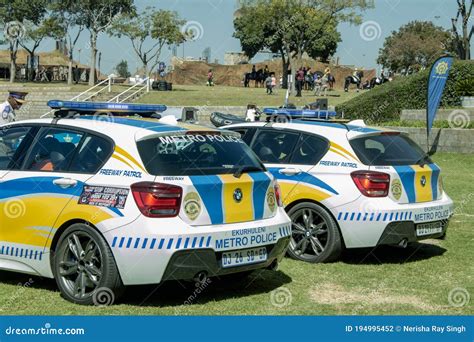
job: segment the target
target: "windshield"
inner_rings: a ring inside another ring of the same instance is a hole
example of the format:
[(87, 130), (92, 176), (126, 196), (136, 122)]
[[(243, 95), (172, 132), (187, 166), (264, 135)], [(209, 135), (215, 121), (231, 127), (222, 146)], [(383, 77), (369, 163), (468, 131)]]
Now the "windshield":
[(146, 169), (150, 174), (160, 176), (168, 175), (173, 176), (207, 175), (212, 174), (238, 174), (241, 172), (264, 171), (264, 167), (248, 146), (238, 137), (231, 135), (212, 134), (206, 133), (201, 134), (192, 132), (194, 133), (183, 135), (175, 135), (154, 137), (137, 142), (138, 150)]
[(405, 135), (399, 134), (380, 134), (382, 135), (368, 136), (364, 136), (350, 140), (351, 145), (359, 159), (366, 165), (382, 166), (401, 165), (412, 165), (422, 163), (431, 163), (431, 160), (427, 157), (425, 153), (418, 145)]

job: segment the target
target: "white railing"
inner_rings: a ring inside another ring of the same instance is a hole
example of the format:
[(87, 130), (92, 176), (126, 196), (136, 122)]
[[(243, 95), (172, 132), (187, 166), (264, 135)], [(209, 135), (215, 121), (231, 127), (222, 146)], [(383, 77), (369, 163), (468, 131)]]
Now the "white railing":
[(149, 92), (150, 90), (150, 80), (148, 77), (133, 85), (111, 99), (106, 102), (110, 102), (121, 103), (123, 102), (131, 98), (132, 98), (141, 92)]
[[(85, 102), (107, 90), (108, 93), (110, 93), (112, 89), (112, 79), (113, 78), (109, 77), (108, 78), (98, 83), (90, 88), (68, 100), (69, 101), (78, 101)], [(41, 118), (46, 117), (54, 113), (55, 112), (54, 108), (41, 116)], [(80, 97), (85, 96), (84, 99)], [(91, 91), (96, 90), (93, 92)]]

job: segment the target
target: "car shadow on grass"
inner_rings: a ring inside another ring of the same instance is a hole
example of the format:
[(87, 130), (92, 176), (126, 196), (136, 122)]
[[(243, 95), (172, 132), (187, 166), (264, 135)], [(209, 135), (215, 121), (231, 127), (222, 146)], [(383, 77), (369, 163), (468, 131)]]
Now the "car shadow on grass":
[(406, 248), (402, 248), (394, 246), (380, 246), (373, 248), (366, 248), (350, 249), (345, 251), (342, 258), (342, 262), (349, 264), (400, 264), (425, 260), (441, 256), (448, 250), (434, 243), (427, 242), (421, 243), (417, 242), (409, 244)]
[(239, 277), (239, 275), (210, 278), (206, 281), (201, 283), (178, 281), (168, 281), (158, 285), (140, 286), (131, 286), (127, 287), (126, 294), (120, 299), (120, 304), (143, 306), (154, 306), (158, 307), (183, 305), (202, 304), (235, 298), (245, 297), (257, 294), (268, 293), (292, 281), (291, 277), (280, 271), (256, 270), (246, 277)]
[[(249, 296), (261, 293), (268, 293), (285, 284), (291, 283), (292, 279), (284, 273), (280, 271), (258, 270), (245, 277), (239, 277), (238, 275), (210, 278), (202, 283), (198, 283), (181, 281), (169, 281), (156, 285), (128, 286), (124, 295), (114, 303), (119, 304), (153, 307), (173, 306), (199, 304)], [(57, 292), (58, 300), (60, 295), (55, 280), (51, 279), (8, 271), (0, 271), (0, 284), (8, 284), (19, 288), (26, 287), (32, 289), (37, 289)]]

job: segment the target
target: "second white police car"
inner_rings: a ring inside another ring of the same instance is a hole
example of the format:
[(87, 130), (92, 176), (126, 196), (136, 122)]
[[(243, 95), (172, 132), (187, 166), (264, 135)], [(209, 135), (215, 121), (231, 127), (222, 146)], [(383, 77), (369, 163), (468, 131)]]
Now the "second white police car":
[(230, 125), (223, 128), (240, 133), (243, 139), (254, 151), (278, 180), (281, 187), (284, 205), (293, 222), (289, 254), (296, 259), (312, 262), (323, 262), (337, 259), (344, 247), (350, 248), (373, 247), (379, 245), (399, 245), (405, 247), (407, 243), (430, 238), (441, 238), (445, 236), (449, 219), (453, 212), (453, 202), (443, 189), (440, 168), (431, 161), (430, 157), (403, 132), (332, 121), (295, 120), (289, 123), (255, 122)]

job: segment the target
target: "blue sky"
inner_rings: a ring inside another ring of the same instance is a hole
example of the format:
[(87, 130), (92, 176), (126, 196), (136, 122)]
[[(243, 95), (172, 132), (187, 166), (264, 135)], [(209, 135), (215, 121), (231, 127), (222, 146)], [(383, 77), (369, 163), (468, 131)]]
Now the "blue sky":
[[(341, 24), (339, 28), (343, 40), (340, 44), (336, 54), (342, 64), (373, 68), (377, 67), (376, 60), (379, 49), (383, 46), (384, 39), (392, 31), (413, 20), (430, 20), (446, 28), (450, 27), (450, 18), (455, 15), (457, 9), (456, 0), (375, 0), (375, 8), (363, 13), (364, 24), (359, 27), (346, 24)], [(239, 41), (233, 38), (233, 14), (237, 7), (236, 0), (135, 0), (139, 11), (149, 6), (177, 11), (182, 18), (188, 21), (188, 26), (198, 31), (199, 35), (197, 40), (185, 43), (184, 48), (185, 56), (201, 57), (203, 50), (207, 47), (211, 48), (212, 60), (217, 59), (223, 63), (224, 53), (228, 51), (240, 51)], [(101, 69), (106, 73), (112, 72), (116, 64), (122, 59), (128, 60), (129, 69), (133, 72), (140, 64), (131, 47), (130, 42), (125, 39), (112, 38), (104, 34), (99, 37), (98, 47), (102, 54), (101, 63)], [(88, 63), (90, 52), (88, 48), (88, 32), (85, 30), (78, 44), (81, 51), (76, 53), (75, 58), (82, 63)], [(170, 49), (165, 49), (162, 54), (162, 59), (168, 62), (171, 55)], [(50, 42), (42, 45), (42, 50), (50, 50), (54, 45)], [(178, 56), (183, 56), (183, 45), (178, 50)]]

